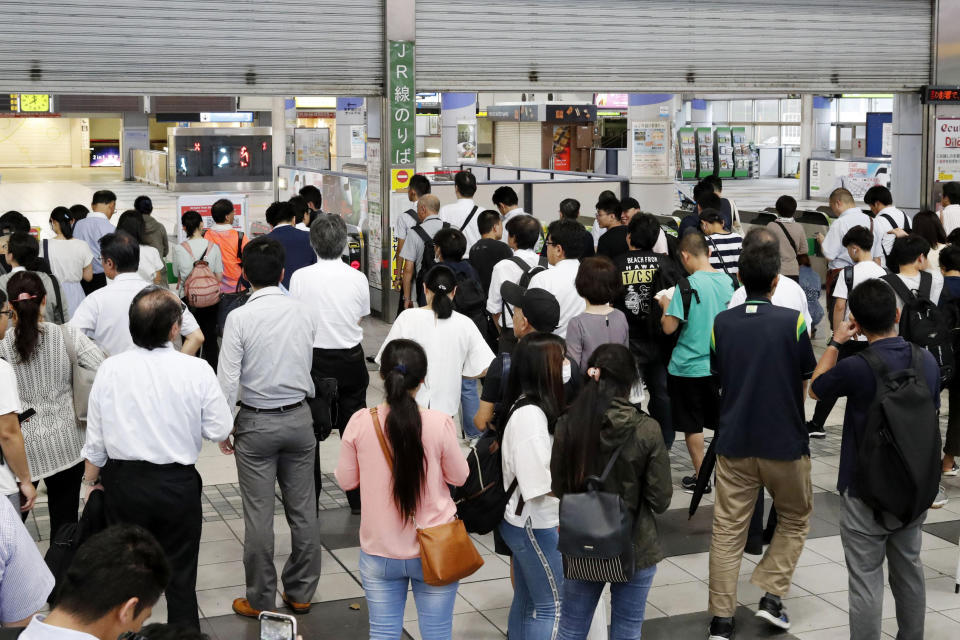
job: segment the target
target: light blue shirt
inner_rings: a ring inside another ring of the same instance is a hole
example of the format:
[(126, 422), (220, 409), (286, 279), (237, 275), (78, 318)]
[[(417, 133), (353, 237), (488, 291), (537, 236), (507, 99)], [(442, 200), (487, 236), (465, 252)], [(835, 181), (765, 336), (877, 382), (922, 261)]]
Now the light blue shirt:
[(93, 254), (93, 273), (98, 274), (103, 273), (103, 267), (101, 262), (99, 240), (105, 235), (116, 232), (116, 228), (104, 214), (96, 211), (89, 213), (86, 218), (76, 222), (73, 229), (73, 237), (83, 240), (87, 243)]
[(0, 622), (6, 624), (22, 620), (31, 616), (45, 606), (47, 597), (53, 588), (55, 581), (37, 547), (10, 501), (5, 498), (0, 498)]

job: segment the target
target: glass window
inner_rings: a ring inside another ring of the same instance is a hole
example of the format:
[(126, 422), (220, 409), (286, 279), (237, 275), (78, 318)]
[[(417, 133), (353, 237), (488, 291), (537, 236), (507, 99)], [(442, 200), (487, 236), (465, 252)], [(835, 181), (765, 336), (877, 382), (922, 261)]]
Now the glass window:
[(746, 140), (749, 143), (756, 143), (755, 128), (753, 125), (747, 125), (743, 127)]
[(780, 101), (781, 110), (780, 121), (783, 122), (801, 122), (801, 99), (784, 99)]
[(710, 103), (712, 110), (712, 119), (714, 123), (729, 123), (729, 101), (711, 101)]
[(865, 122), (869, 99), (863, 98), (842, 98), (838, 100), (839, 117), (838, 122)]
[(767, 146), (780, 146), (780, 127), (776, 125), (760, 125), (756, 127), (757, 133), (756, 140), (757, 144)]
[(781, 141), (783, 145), (800, 145), (801, 141), (801, 126), (781, 126)]
[(893, 108), (893, 98), (875, 98), (871, 100), (872, 104), (871, 109), (872, 112), (892, 112)]
[(729, 115), (729, 122), (753, 122), (753, 100), (734, 100), (730, 102)]
[(779, 100), (775, 100), (759, 100), (755, 101), (756, 113), (756, 122), (780, 122)]

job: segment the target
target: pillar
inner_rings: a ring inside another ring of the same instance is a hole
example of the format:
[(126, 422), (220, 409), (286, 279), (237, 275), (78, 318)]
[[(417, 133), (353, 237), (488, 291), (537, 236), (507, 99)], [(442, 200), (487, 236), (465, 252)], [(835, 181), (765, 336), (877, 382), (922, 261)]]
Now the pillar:
[[(630, 94), (628, 104), (628, 155), (630, 159), (630, 195), (638, 200), (643, 211), (668, 216), (677, 209), (678, 199), (674, 180), (676, 168), (674, 117), (681, 107), (680, 98), (674, 94)], [(664, 131), (663, 147), (658, 151), (635, 141), (634, 129), (642, 131), (644, 136), (651, 132), (658, 133)]]
[(830, 141), (833, 134), (832, 123), (832, 99), (804, 93), (801, 97), (801, 111), (800, 182), (798, 199), (807, 199), (809, 180), (807, 167), (809, 158), (821, 158), (831, 156)]
[(458, 154), (459, 134), (459, 125), (466, 125), (465, 135), (473, 140), (473, 158), (465, 157), (462, 162), (471, 163), (477, 163), (477, 119), (476, 115), (477, 99), (477, 93), (442, 93), (441, 98), (441, 164), (446, 167), (458, 165), (461, 161)]
[(342, 98), (338, 97), (336, 107), (336, 161), (334, 170), (342, 170), (343, 165), (350, 163), (363, 163), (366, 155), (366, 113), (364, 97), (350, 97)]
[(924, 108), (919, 94), (895, 94), (893, 106), (892, 139), (891, 190), (895, 205), (910, 216), (922, 209), (923, 187), (923, 130)]
[(272, 100), (271, 119), (272, 151), (273, 174), (275, 179), (277, 172), (277, 168), (281, 165), (287, 164), (287, 138), (285, 122), (287, 106), (288, 100), (282, 97), (274, 97)]
[(121, 147), (121, 160), (123, 164), (123, 175), (125, 180), (133, 180), (133, 165), (131, 152), (135, 149), (144, 150), (149, 150), (150, 146), (149, 131), (149, 118), (147, 113), (134, 112), (122, 114)]

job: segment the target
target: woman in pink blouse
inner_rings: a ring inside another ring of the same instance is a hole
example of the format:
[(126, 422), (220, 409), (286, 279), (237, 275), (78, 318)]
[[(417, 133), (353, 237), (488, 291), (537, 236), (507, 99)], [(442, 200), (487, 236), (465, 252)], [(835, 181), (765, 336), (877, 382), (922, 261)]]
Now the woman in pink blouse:
[[(459, 448), (455, 427), (450, 416), (442, 412), (419, 407), (414, 399), (427, 373), (426, 353), (419, 344), (411, 340), (397, 339), (390, 342), (382, 351), (380, 374), (385, 384), (386, 402), (375, 409), (364, 409), (353, 415), (345, 430), (335, 475), (342, 489), (350, 490), (360, 486), (361, 496), (360, 553), (359, 568), (368, 606), (371, 640), (395, 640), (401, 636), (407, 591), (411, 581), (422, 640), (445, 640), (451, 638), (453, 610), (458, 583), (438, 588), (424, 583), (416, 530), (451, 522), (457, 513), (447, 485), (461, 486), (466, 480), (469, 466)], [(374, 424), (374, 411), (380, 423), (393, 458), (392, 472), (379, 443)]]

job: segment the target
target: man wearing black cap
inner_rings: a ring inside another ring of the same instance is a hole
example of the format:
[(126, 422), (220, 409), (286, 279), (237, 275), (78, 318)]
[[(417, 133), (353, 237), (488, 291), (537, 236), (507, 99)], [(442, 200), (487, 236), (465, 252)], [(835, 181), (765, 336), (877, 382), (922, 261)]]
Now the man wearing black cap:
[(143, 243), (156, 248), (162, 258), (166, 256), (169, 250), (169, 242), (168, 233), (164, 225), (152, 217), (153, 206), (151, 198), (145, 195), (141, 195), (134, 200), (134, 209), (142, 214), (144, 222), (145, 231), (143, 237)]

